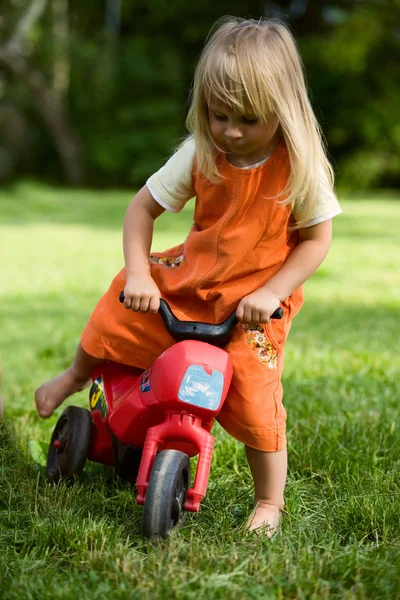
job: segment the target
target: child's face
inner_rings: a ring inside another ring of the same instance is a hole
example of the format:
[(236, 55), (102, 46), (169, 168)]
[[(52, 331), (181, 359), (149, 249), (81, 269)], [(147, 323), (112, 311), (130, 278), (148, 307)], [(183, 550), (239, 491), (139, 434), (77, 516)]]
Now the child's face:
[(208, 107), (208, 115), (211, 134), (217, 145), (227, 152), (228, 157), (232, 163), (237, 162), (244, 166), (254, 164), (261, 161), (268, 156), (274, 149), (276, 145), (278, 125), (278, 121), (275, 118), (273, 122), (264, 123), (260, 122), (254, 115), (240, 114), (233, 111), (229, 106), (218, 101), (211, 101)]

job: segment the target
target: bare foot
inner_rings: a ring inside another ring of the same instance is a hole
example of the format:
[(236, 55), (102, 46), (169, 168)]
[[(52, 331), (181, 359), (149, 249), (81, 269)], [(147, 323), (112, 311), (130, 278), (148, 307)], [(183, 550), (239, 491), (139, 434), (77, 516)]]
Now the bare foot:
[(75, 377), (73, 370), (69, 368), (58, 376), (46, 382), (35, 391), (35, 399), (36, 405), (39, 415), (43, 418), (47, 418), (51, 416), (56, 408), (61, 405), (64, 400), (74, 393), (83, 389), (91, 382), (89, 381), (82, 382)]
[(264, 534), (268, 537), (272, 537), (278, 530), (280, 522), (280, 508), (277, 506), (266, 502), (260, 501), (255, 506), (248, 519), (247, 528), (249, 531), (253, 531)]

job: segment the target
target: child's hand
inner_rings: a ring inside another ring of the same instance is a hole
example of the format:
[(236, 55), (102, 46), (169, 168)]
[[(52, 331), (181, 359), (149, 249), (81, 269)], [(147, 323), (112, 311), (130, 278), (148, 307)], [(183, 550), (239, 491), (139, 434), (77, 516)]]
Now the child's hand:
[(272, 292), (266, 288), (262, 287), (242, 299), (239, 304), (236, 311), (236, 316), (241, 323), (251, 324), (262, 323), (267, 323), (270, 317), (280, 305), (280, 299)]
[(124, 308), (134, 310), (132, 311), (149, 312), (153, 314), (158, 313), (160, 302), (160, 292), (156, 284), (150, 274), (128, 276), (124, 290)]

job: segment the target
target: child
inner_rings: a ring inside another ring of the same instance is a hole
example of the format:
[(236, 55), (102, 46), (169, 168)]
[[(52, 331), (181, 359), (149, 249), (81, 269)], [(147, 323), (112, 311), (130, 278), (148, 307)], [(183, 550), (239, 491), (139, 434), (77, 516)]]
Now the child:
[[(125, 269), (118, 274), (96, 307), (85, 328), (72, 366), (36, 390), (36, 404), (40, 416), (46, 418), (69, 396), (87, 385), (94, 367), (103, 361), (109, 360), (146, 369), (173, 341), (162, 325), (158, 311), (160, 296), (167, 300), (178, 318), (216, 323), (222, 321), (235, 309), (240, 322), (226, 348), (232, 359), (234, 372), (231, 388), (218, 420), (227, 431), (244, 444), (255, 487), (254, 509), (248, 520), (248, 529), (261, 529), (271, 536), (278, 528), (287, 471), (285, 424), (281, 379), (285, 341), (293, 318), (303, 303), (301, 284), (311, 276), (327, 255), (331, 239), (331, 218), (341, 211), (332, 189), (333, 175), (322, 146), (319, 129), (308, 99), (300, 60), (294, 40), (285, 25), (271, 20), (246, 20), (228, 17), (220, 21), (206, 43), (196, 71), (187, 124), (191, 135), (163, 167), (151, 177), (133, 199), (127, 211), (124, 224)], [(193, 225), (184, 243), (163, 253), (150, 253), (154, 222), (165, 210), (178, 212), (193, 195), (196, 199)], [(269, 322), (269, 317), (280, 304), (285, 312), (282, 320)], [(118, 302), (121, 289), (125, 295), (124, 307)]]

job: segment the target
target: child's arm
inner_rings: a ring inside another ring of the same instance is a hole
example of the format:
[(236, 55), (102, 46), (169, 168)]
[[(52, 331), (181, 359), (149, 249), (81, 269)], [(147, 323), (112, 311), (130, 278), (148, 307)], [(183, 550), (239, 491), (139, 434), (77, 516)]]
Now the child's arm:
[(124, 291), (125, 298), (124, 307), (136, 311), (156, 313), (159, 307), (160, 292), (150, 273), (149, 257), (151, 246), (155, 219), (165, 211), (154, 199), (145, 185), (134, 197), (127, 210), (124, 221), (123, 242), (126, 272), (126, 283)]
[(307, 280), (316, 270), (323, 261), (328, 252), (332, 234), (332, 221), (330, 219), (311, 227), (304, 228), (299, 230), (300, 241), (280, 270), (262, 287), (242, 299), (238, 306), (236, 313), (239, 320), (244, 323), (258, 323), (267, 322), (270, 316), (279, 306), (280, 302), (286, 299), (293, 291)]

